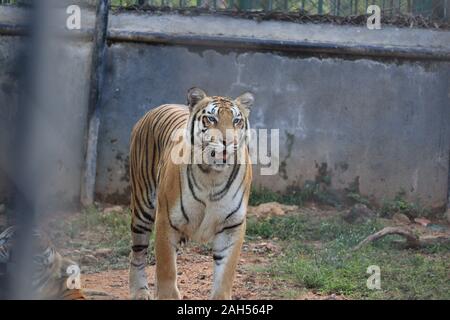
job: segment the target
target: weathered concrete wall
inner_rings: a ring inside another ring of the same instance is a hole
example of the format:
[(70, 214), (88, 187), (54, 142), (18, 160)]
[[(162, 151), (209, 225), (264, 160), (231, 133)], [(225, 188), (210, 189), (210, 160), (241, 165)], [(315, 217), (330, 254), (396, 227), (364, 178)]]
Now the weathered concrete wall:
[(10, 134), (12, 129), (11, 124), (18, 106), (18, 57), (17, 53), (21, 44), (20, 38), (16, 37), (0, 37), (0, 204), (8, 198), (9, 180), (8, 166), (9, 162), (8, 151), (12, 142)]
[(326, 163), (335, 189), (344, 189), (358, 178), (361, 193), (379, 199), (390, 198), (403, 189), (413, 198), (420, 197), (423, 202), (434, 206), (445, 205), (450, 137), (448, 122), (450, 118), (449, 97), (449, 64), (423, 66), (415, 63), (382, 63), (363, 59), (351, 61), (332, 58), (318, 59), (254, 52), (219, 52), (212, 50), (192, 50), (180, 47), (150, 46), (139, 44), (115, 44), (109, 47), (108, 68), (100, 144), (97, 192), (108, 195), (107, 199), (112, 201), (119, 195), (127, 195), (127, 153), (132, 125), (150, 108), (167, 102), (184, 103), (186, 90), (193, 85), (202, 87), (211, 94), (235, 96), (248, 89), (255, 93), (256, 102), (250, 118), (254, 128), (281, 128), (281, 158), (286, 164), (285, 171), (281, 170), (277, 176), (261, 176), (256, 172), (254, 182), (280, 190), (290, 185), (300, 185), (317, 174), (317, 166)]
[[(25, 134), (30, 146), (27, 156), (35, 175), (38, 185), (36, 189), (37, 195), (42, 201), (39, 206), (65, 207), (69, 205), (78, 205), (82, 167), (83, 163), (87, 105), (89, 92), (89, 82), (92, 42), (81, 39), (73, 40), (68, 38), (46, 39), (41, 59), (37, 63), (36, 72), (29, 82), (39, 86), (41, 93), (30, 99), (28, 114), (32, 123)], [(19, 86), (26, 84), (18, 78), (25, 60), (19, 58), (25, 53), (21, 49), (28, 38), (2, 35), (0, 29), (0, 203), (8, 197), (7, 186), (16, 181), (11, 167), (16, 159), (12, 158), (14, 145), (15, 118), (19, 105), (19, 100), (25, 101), (24, 97), (20, 97)], [(11, 17), (17, 16), (20, 10), (16, 8), (0, 8), (0, 21), (10, 25), (16, 20)]]
[[(96, 192), (99, 199), (115, 202), (127, 202), (129, 197), (128, 178), (128, 159), (129, 137), (133, 125), (147, 110), (164, 103), (184, 103), (186, 90), (193, 86), (203, 87), (210, 94), (235, 96), (249, 89), (256, 94), (256, 103), (250, 119), (254, 128), (280, 128), (282, 170), (275, 176), (261, 176), (255, 170), (255, 185), (263, 185), (279, 190), (314, 179), (319, 167), (326, 164), (333, 188), (342, 190), (358, 180), (361, 194), (371, 197), (380, 203), (403, 189), (411, 200), (420, 199), (426, 206), (437, 207), (445, 206), (448, 184), (450, 137), (450, 95), (450, 64), (446, 62), (384, 59), (373, 60), (367, 57), (325, 56), (308, 52), (291, 53), (216, 48), (212, 46), (170, 46), (136, 42), (123, 42), (120, 32), (136, 31), (143, 35), (151, 33), (219, 35), (253, 37), (286, 41), (296, 40), (354, 46), (358, 44), (391, 48), (431, 48), (444, 52), (450, 51), (450, 32), (390, 28), (377, 33), (356, 27), (339, 27), (323, 25), (303, 25), (275, 22), (259, 23), (227, 18), (132, 15), (128, 14), (111, 14), (106, 81), (103, 98)], [(79, 153), (82, 148), (82, 138), (76, 128), (84, 131), (87, 100), (88, 66), (90, 62), (90, 48), (86, 43), (69, 47), (74, 51), (67, 57), (70, 71), (74, 73), (63, 96), (71, 97), (62, 110), (72, 110), (77, 115), (63, 118), (73, 139), (66, 141)], [(61, 158), (62, 169), (54, 187), (75, 200), (79, 191), (81, 155), (73, 159)], [(82, 17), (83, 31), (92, 28), (92, 11)]]

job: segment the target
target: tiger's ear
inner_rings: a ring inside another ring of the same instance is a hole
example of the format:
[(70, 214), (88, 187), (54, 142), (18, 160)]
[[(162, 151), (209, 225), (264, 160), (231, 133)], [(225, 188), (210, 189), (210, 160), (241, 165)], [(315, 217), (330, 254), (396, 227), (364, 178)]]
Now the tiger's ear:
[(187, 103), (190, 108), (193, 108), (196, 104), (207, 96), (205, 92), (201, 89), (196, 87), (194, 87), (188, 90), (187, 99)]
[(247, 113), (247, 117), (250, 112), (252, 105), (253, 107), (254, 100), (254, 96), (252, 93), (248, 92), (246, 92), (235, 99), (235, 102), (239, 104), (240, 106), (244, 107)]

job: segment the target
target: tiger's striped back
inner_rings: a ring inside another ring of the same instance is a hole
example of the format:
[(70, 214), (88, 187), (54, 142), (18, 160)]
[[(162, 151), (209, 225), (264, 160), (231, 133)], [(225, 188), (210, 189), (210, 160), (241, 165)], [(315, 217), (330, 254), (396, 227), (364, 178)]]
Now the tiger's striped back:
[(139, 232), (144, 232), (151, 228), (149, 222), (154, 223), (154, 212), (159, 170), (162, 164), (162, 160), (169, 161), (168, 159), (171, 148), (175, 142), (171, 138), (171, 134), (177, 129), (185, 128), (189, 117), (189, 111), (186, 105), (163, 105), (146, 113), (137, 123), (134, 127), (131, 136), (130, 159), (130, 177), (132, 193), (131, 197), (132, 223), (132, 229)]

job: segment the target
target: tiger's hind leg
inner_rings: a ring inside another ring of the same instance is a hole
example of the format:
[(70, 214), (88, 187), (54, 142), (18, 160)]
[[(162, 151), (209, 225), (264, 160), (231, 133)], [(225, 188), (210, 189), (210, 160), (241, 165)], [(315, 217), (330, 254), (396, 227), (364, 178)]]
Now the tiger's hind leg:
[(145, 212), (136, 208), (132, 208), (132, 220), (131, 225), (132, 243), (130, 259), (129, 280), (130, 299), (145, 300), (150, 300), (150, 293), (145, 269), (147, 262), (147, 256), (150, 237), (153, 228), (155, 213), (155, 209), (150, 209)]
[(172, 225), (167, 200), (163, 206), (158, 206), (158, 211), (157, 215), (155, 241), (156, 267), (156, 299), (163, 300), (179, 300), (181, 296), (177, 286), (177, 267), (176, 263), (177, 255), (177, 245), (181, 239), (179, 231), (176, 226)]

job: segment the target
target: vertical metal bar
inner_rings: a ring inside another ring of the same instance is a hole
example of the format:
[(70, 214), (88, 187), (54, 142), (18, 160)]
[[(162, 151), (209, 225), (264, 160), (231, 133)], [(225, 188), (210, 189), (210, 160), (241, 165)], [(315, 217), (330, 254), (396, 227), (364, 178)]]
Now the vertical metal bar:
[[(19, 95), (19, 102), (18, 113), (15, 118), (17, 127), (14, 133), (14, 148), (12, 152), (13, 159), (14, 189), (14, 198), (13, 202), (15, 223), (17, 227), (17, 232), (13, 246), (15, 265), (7, 268), (8, 299), (30, 299), (34, 298), (32, 290), (32, 276), (31, 259), (33, 252), (31, 241), (32, 231), (35, 225), (36, 203), (36, 192), (37, 186), (35, 178), (31, 178), (29, 174), (31, 170), (29, 144), (35, 142), (29, 133), (29, 129), (33, 126), (32, 111), (43, 107), (37, 83), (41, 80), (42, 70), (37, 71), (38, 67), (45, 58), (45, 50), (43, 50), (43, 41), (48, 35), (46, 27), (41, 21), (47, 21), (49, 8), (48, 1), (37, 1), (31, 9), (30, 25), (31, 37), (25, 41), (27, 53), (24, 61), (24, 78), (19, 79), (21, 83)], [(35, 128), (39, 133), (41, 128)], [(33, 101), (35, 99), (40, 102)]]
[(449, 156), (448, 163), (449, 161), (448, 168), (448, 178), (447, 195), (447, 219), (450, 219), (450, 149), (449, 151)]
[(450, 23), (450, 0), (445, 0), (444, 15), (445, 20), (449, 21)]
[(100, 123), (100, 113), (101, 95), (103, 83), (103, 77), (105, 62), (106, 42), (108, 22), (109, 4), (109, 0), (99, 0), (97, 7), (93, 49), (91, 66), (90, 89), (88, 115), (88, 129), (86, 153), (85, 159), (83, 180), (81, 188), (81, 203), (85, 206), (93, 204), (94, 199), (97, 159), (97, 149), (98, 135)]

